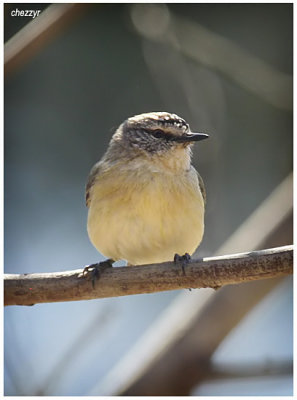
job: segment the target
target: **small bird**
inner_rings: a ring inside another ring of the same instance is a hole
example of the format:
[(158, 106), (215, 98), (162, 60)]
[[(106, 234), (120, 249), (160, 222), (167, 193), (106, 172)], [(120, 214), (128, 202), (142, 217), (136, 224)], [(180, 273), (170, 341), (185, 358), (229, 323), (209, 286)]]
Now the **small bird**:
[[(202, 240), (204, 229), (204, 217), (206, 194), (202, 178), (191, 164), (191, 148), (193, 143), (208, 138), (206, 133), (193, 133), (185, 120), (174, 114), (166, 112), (150, 112), (131, 117), (122, 123), (113, 135), (106, 152), (102, 158), (91, 170), (86, 187), (86, 204), (89, 209), (87, 225), (88, 234), (92, 243), (99, 252), (108, 258), (107, 262), (99, 263), (109, 267), (114, 261), (125, 260), (130, 265), (158, 263), (173, 260), (186, 259), (192, 255)], [(85, 267), (86, 272), (95, 266)]]

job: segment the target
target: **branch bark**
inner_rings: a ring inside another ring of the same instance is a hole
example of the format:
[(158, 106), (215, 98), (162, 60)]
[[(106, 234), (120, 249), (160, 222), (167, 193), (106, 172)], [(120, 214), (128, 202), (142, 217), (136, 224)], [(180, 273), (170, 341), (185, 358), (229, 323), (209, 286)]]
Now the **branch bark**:
[(104, 271), (93, 289), (90, 275), (83, 276), (82, 269), (63, 272), (24, 274), (4, 274), (4, 305), (30, 305), (41, 303), (85, 300), (145, 293), (150, 293), (187, 288), (217, 288), (225, 285), (284, 276), (293, 273), (293, 246), (285, 246), (277, 248), (231, 255), (193, 260), (186, 266), (184, 275), (181, 266), (172, 262), (149, 265), (111, 268)]

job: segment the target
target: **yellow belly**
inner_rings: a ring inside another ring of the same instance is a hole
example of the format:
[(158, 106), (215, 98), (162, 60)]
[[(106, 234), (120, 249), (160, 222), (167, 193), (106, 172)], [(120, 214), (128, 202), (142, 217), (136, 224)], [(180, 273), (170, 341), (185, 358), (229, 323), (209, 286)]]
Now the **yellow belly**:
[(181, 255), (187, 253), (192, 254), (200, 243), (202, 239), (204, 230), (204, 205), (194, 168), (187, 174), (176, 175), (150, 174), (132, 176), (122, 173), (112, 177), (108, 176), (98, 181), (93, 187), (88, 217), (88, 233), (91, 241), (98, 251), (108, 258), (116, 260), (124, 259), (131, 265), (163, 262), (173, 260), (175, 252)]

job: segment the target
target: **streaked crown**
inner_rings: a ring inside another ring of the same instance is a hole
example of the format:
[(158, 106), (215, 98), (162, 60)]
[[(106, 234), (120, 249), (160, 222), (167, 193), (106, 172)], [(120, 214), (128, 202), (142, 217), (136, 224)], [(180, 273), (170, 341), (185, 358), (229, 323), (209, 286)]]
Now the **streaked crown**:
[(188, 123), (183, 119), (175, 114), (173, 114), (166, 112), (151, 112), (138, 115), (128, 118), (127, 122), (127, 126), (133, 129), (137, 128), (144, 129), (148, 129), (152, 130), (159, 129), (163, 130), (165, 134), (167, 133), (169, 134), (182, 135), (189, 132), (190, 128)]
[(149, 153), (163, 153), (175, 146), (181, 146), (185, 147), (196, 141), (204, 139), (208, 137), (208, 135), (201, 133), (192, 133), (188, 123), (182, 118), (174, 114), (166, 112), (151, 112), (134, 116), (127, 119), (118, 129), (114, 135), (111, 143), (119, 143), (126, 148), (128, 147)]

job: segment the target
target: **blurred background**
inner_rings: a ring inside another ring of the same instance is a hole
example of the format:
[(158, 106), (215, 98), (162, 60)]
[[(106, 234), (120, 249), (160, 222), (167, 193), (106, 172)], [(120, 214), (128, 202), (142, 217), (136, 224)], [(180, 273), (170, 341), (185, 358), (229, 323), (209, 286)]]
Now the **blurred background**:
[[(193, 162), (204, 179), (208, 196), (205, 236), (196, 256), (203, 257), (292, 244), (292, 161), (293, 125), (292, 120), (293, 4), (20, 4), (4, 4), (5, 50), (4, 112), (5, 168), (5, 273), (26, 273), (60, 271), (80, 268), (103, 259), (89, 242), (86, 230), (85, 184), (90, 168), (102, 156), (115, 129), (126, 118), (142, 112), (168, 111), (186, 118), (193, 130), (209, 133), (210, 140), (194, 146)], [(292, 319), (292, 279), (288, 277), (226, 287), (216, 291), (209, 289), (185, 290), (70, 303), (39, 304), (32, 307), (6, 307), (4, 314), (4, 382), (6, 395), (292, 395), (293, 324)], [(42, 10), (38, 18), (12, 16), (15, 10)]]

